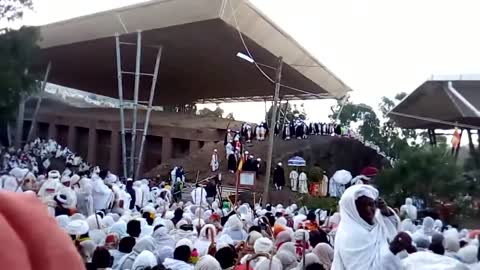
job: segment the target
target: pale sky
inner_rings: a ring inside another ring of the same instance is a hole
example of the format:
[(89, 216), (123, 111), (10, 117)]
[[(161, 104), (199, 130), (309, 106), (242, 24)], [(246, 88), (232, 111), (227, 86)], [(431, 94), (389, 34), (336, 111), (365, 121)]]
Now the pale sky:
[[(480, 74), (480, 35), (478, 35), (480, 1), (474, 0), (310, 0), (250, 0), (273, 20), (300, 43), (348, 85), (353, 89), (351, 100), (377, 107), (381, 96), (391, 96), (402, 91), (409, 93), (433, 74)], [(39, 25), (139, 2), (142, 0), (34, 0), (35, 12), (27, 12), (22, 23), (27, 24)], [(264, 104), (235, 104), (221, 105), (225, 113), (232, 112), (237, 119), (258, 122), (264, 118)], [(330, 108), (334, 101), (306, 101), (305, 106), (310, 119), (326, 121)]]

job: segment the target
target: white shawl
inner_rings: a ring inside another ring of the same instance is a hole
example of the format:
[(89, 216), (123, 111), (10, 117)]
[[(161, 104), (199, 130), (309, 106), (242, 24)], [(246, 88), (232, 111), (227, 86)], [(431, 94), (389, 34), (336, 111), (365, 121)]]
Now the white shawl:
[(365, 185), (354, 185), (347, 189), (339, 201), (341, 220), (336, 234), (335, 243), (335, 250), (332, 270), (364, 270), (362, 269), (376, 270), (383, 269), (381, 263), (381, 250), (388, 241), (392, 241), (398, 230), (399, 220), (395, 214), (388, 218), (381, 215), (378, 209), (375, 218), (375, 225), (370, 225), (361, 218), (356, 208), (355, 200), (363, 195), (375, 200), (378, 198), (378, 191), (371, 186)]

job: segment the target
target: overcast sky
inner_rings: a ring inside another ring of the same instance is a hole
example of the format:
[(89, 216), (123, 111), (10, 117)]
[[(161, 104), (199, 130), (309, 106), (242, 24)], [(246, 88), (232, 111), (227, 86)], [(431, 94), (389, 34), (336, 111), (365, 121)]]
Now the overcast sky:
[[(399, 92), (411, 92), (432, 74), (480, 74), (480, 35), (478, 34), (480, 1), (472, 0), (301, 0), (250, 0), (256, 5), (353, 89), (352, 100), (376, 107), (381, 96), (393, 96)], [(27, 12), (22, 23), (27, 24), (39, 25), (139, 2), (141, 0), (34, 0), (35, 11)], [(259, 121), (263, 118), (264, 104), (236, 104), (222, 105), (226, 113), (233, 112), (235, 117), (240, 120)], [(333, 101), (307, 101), (305, 106), (310, 119), (326, 121)]]

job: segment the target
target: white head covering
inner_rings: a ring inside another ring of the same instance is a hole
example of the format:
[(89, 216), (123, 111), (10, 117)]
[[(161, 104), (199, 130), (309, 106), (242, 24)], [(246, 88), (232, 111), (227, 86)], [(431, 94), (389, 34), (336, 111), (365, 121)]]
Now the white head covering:
[(269, 239), (265, 237), (261, 237), (263, 238), (260, 238), (255, 241), (254, 248), (255, 253), (269, 253), (272, 251), (273, 247), (273, 242)]
[(56, 220), (60, 227), (65, 230), (70, 222), (70, 218), (66, 215), (58, 215), (60, 216), (56, 216)]
[(83, 220), (73, 220), (68, 224), (66, 228), (66, 232), (70, 235), (81, 235), (85, 234), (89, 231), (89, 227), (87, 222)]
[[(316, 255), (312, 253), (310, 253), (305, 255), (305, 267), (309, 267), (308, 266), (316, 263), (320, 264), (321, 263), (319, 257)], [(298, 265), (297, 269), (303, 269), (303, 259)]]
[(423, 228), (423, 232), (428, 236), (431, 236), (433, 233), (434, 225), (434, 221), (431, 217), (427, 216), (428, 217), (425, 217), (422, 224)]
[(283, 269), (291, 269), (295, 268), (298, 264), (297, 260), (297, 256), (293, 253), (283, 250), (281, 250), (276, 253), (275, 257), (280, 260), (281, 264), (282, 262)]
[(92, 215), (88, 217), (87, 220), (86, 220), (89, 226), (90, 230), (99, 229), (103, 229), (102, 224), (102, 220), (101, 216), (97, 215)]
[(467, 245), (459, 250), (457, 253), (458, 256), (462, 261), (463, 262), (467, 264), (474, 264), (478, 262), (477, 254), (479, 249), (477, 246), (473, 245)]
[(201, 257), (195, 266), (194, 270), (222, 270), (222, 269), (218, 261), (213, 257), (209, 255), (206, 255)]
[(188, 246), (190, 249), (191, 251), (193, 248), (193, 244), (189, 239), (185, 238), (184, 238), (180, 240), (176, 243), (175, 248), (182, 246)]
[[(398, 231), (396, 225), (400, 223), (398, 217), (394, 216), (385, 218), (381, 215), (379, 210), (376, 212), (373, 225), (369, 224), (359, 215), (355, 202), (358, 197), (365, 196), (375, 200), (378, 198), (378, 192), (374, 187), (367, 185), (355, 185), (348, 188), (343, 194), (339, 203), (341, 220), (336, 234), (333, 269), (382, 269), (380, 251), (382, 247), (388, 240), (392, 240)], [(392, 217), (396, 218), (397, 224), (393, 224), (391, 220)]]
[(281, 261), (277, 258), (273, 256), (271, 260), (265, 258), (260, 260), (256, 265), (255, 264), (254, 270), (282, 270), (283, 268)]
[(150, 267), (150, 268), (155, 266), (158, 264), (157, 260), (155, 256), (151, 251), (145, 250), (144, 250), (137, 256), (133, 264), (132, 269), (144, 269), (148, 267)]
[(401, 224), (401, 230), (404, 231), (408, 232), (413, 233), (416, 231), (416, 227), (415, 226), (411, 220), (407, 218), (408, 219), (404, 219)]

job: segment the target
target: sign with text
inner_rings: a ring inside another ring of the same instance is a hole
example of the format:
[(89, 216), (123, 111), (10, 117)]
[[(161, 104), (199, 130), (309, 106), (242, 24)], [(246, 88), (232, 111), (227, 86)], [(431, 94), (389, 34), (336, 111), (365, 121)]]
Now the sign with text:
[(255, 184), (255, 172), (241, 172), (240, 175), (239, 184), (242, 186), (254, 186)]

